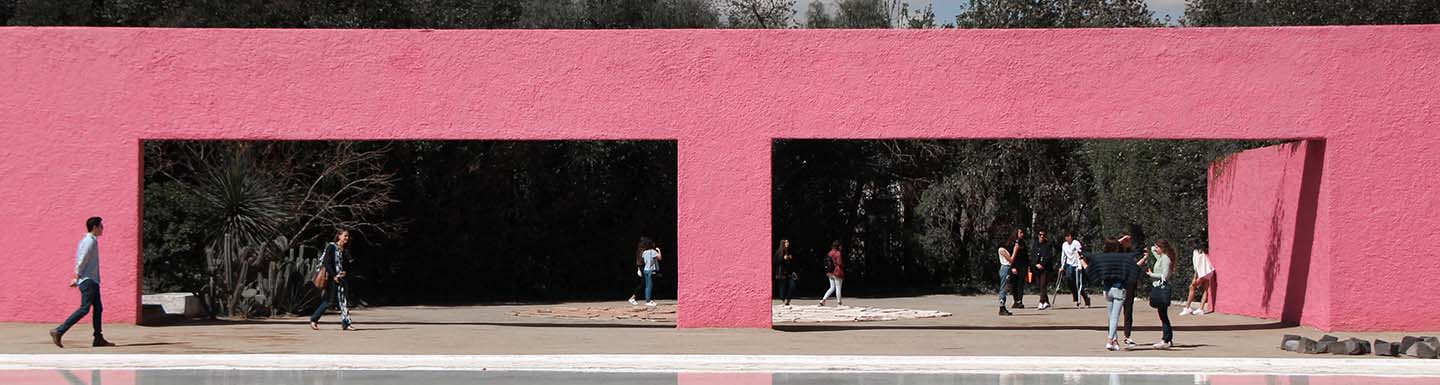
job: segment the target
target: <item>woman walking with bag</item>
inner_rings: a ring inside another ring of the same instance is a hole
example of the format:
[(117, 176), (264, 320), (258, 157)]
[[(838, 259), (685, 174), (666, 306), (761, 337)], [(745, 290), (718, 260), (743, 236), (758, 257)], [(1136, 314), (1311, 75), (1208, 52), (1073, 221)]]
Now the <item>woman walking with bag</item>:
[(346, 295), (347, 274), (345, 268), (345, 259), (348, 250), (349, 232), (345, 229), (336, 229), (335, 241), (327, 244), (321, 258), (321, 268), (317, 270), (314, 281), (315, 285), (323, 290), (320, 304), (310, 318), (310, 327), (314, 330), (319, 330), (318, 322), (333, 302), (338, 304), (341, 312), (341, 318), (342, 330), (350, 331), (357, 330), (351, 323)]
[(635, 292), (629, 300), (632, 305), (638, 305), (636, 297), (639, 293), (642, 286), (644, 291), (645, 303), (646, 307), (653, 307), (657, 304), (652, 300), (653, 284), (653, 280), (658, 272), (661, 255), (654, 241), (647, 237), (642, 237), (637, 248), (637, 264), (640, 270), (636, 273), (640, 276), (641, 282), (637, 287)]
[(1171, 300), (1171, 289), (1168, 280), (1174, 273), (1176, 266), (1171, 257), (1176, 254), (1172, 246), (1167, 240), (1162, 239), (1155, 242), (1151, 249), (1151, 253), (1155, 258), (1152, 268), (1146, 273), (1153, 280), (1150, 298), (1151, 306), (1157, 309), (1162, 325), (1162, 340), (1152, 346), (1157, 349), (1170, 349), (1173, 345), (1173, 332), (1168, 314), (1168, 310)]

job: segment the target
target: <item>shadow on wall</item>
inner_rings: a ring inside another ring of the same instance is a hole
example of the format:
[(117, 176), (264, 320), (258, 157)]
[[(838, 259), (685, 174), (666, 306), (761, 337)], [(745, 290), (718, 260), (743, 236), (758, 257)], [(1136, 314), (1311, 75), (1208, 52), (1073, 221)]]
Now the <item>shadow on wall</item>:
[(1297, 206), (1294, 241), (1287, 285), (1285, 306), (1281, 318), (1284, 322), (1298, 324), (1302, 318), (1305, 303), (1316, 228), (1321, 178), (1323, 173), (1326, 144), (1325, 140), (1310, 140), (1305, 142), (1306, 150), (1299, 199)]
[[(1273, 315), (1270, 305), (1277, 287), (1277, 281), (1279, 277), (1281, 246), (1284, 240), (1284, 230), (1282, 223), (1286, 216), (1285, 197), (1285, 186), (1288, 181), (1291, 170), (1287, 161), (1280, 177), (1276, 179), (1276, 194), (1272, 208), (1267, 239), (1265, 259), (1263, 267), (1263, 288), (1261, 306), (1263, 313), (1267, 315)], [(1301, 147), (1300, 143), (1281, 145), (1276, 151), (1285, 151), (1287, 146), (1292, 154)]]

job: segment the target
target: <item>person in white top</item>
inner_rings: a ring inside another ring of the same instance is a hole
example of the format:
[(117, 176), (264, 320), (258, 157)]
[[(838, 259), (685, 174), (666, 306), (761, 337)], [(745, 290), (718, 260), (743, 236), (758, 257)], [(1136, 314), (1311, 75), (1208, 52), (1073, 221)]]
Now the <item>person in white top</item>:
[[(1195, 277), (1190, 284), (1186, 303), (1179, 315), (1202, 315), (1213, 311), (1213, 301), (1211, 300), (1214, 289), (1215, 270), (1208, 257), (1208, 247), (1202, 244), (1193, 251), (1192, 258), (1192, 264), (1195, 273)], [(1197, 289), (1202, 292), (1202, 303), (1199, 309), (1191, 308)]]
[[(1070, 280), (1070, 288), (1072, 291), (1072, 299), (1075, 303), (1077, 308), (1088, 308), (1091, 302), (1087, 292), (1085, 294), (1084, 277), (1084, 266), (1082, 254), (1083, 250), (1082, 244), (1074, 238), (1073, 232), (1067, 232), (1065, 236), (1065, 241), (1062, 245), (1062, 261), (1064, 268), (1064, 279)], [(1082, 307), (1081, 301), (1082, 297), (1084, 302)]]

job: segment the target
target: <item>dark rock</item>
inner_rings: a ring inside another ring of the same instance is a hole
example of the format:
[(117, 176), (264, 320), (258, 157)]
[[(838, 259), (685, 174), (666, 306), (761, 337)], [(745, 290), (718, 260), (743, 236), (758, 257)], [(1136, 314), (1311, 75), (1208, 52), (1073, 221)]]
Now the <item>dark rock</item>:
[(1339, 338), (1331, 335), (1324, 335), (1321, 339), (1317, 341), (1317, 345), (1320, 353), (1325, 353), (1329, 352), (1330, 345), (1334, 343), (1339, 341)]
[(1299, 341), (1296, 352), (1304, 354), (1318, 354), (1324, 352), (1317, 341), (1307, 338), (1302, 337)]
[(1282, 337), (1281, 349), (1287, 351), (1296, 351), (1297, 347), (1299, 346), (1299, 342), (1302, 337), (1298, 335), (1293, 335), (1287, 334)]
[(1377, 339), (1374, 342), (1373, 349), (1374, 347), (1374, 354), (1378, 356), (1398, 356), (1400, 353), (1399, 344)]
[(1401, 341), (1399, 350), (1402, 352), (1408, 352), (1413, 344), (1421, 340), (1420, 337), (1406, 336)]
[(1414, 342), (1405, 352), (1405, 354), (1412, 357), (1430, 359), (1437, 359), (1437, 346), (1431, 344), (1427, 341), (1422, 341)]
[(1370, 342), (1352, 338), (1344, 340), (1333, 342), (1329, 345), (1328, 352), (1337, 355), (1362, 355), (1370, 353)]

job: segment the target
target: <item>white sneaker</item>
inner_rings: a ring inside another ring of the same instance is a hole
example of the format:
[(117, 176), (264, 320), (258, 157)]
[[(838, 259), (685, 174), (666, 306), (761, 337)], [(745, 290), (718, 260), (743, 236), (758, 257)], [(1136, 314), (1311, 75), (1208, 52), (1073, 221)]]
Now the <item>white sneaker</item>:
[(1204, 309), (1197, 309), (1193, 312), (1191, 313), (1194, 315), (1204, 315), (1208, 313), (1203, 310)]
[(1047, 303), (1041, 303), (1039, 307), (1038, 306), (1038, 310), (1045, 310), (1049, 308), (1051, 306)]
[(1163, 342), (1164, 341), (1151, 345), (1156, 349), (1163, 350), (1170, 349), (1173, 345), (1169, 342)]
[(1106, 346), (1106, 350), (1111, 351), (1117, 351), (1119, 350), (1119, 346), (1113, 343), (1109, 342), (1107, 342)]
[(640, 303), (633, 298), (631, 298), (627, 301), (632, 305), (637, 305)]
[(656, 303), (652, 301), (648, 301), (645, 305), (648, 307), (654, 307), (658, 305)]
[(1137, 344), (1132, 340), (1128, 338), (1124, 341), (1124, 349), (1127, 350), (1133, 349), (1135, 348)]
[(1186, 308), (1182, 308), (1181, 312), (1178, 314), (1181, 316), (1190, 315), (1192, 309), (1188, 307), (1184, 307)]

